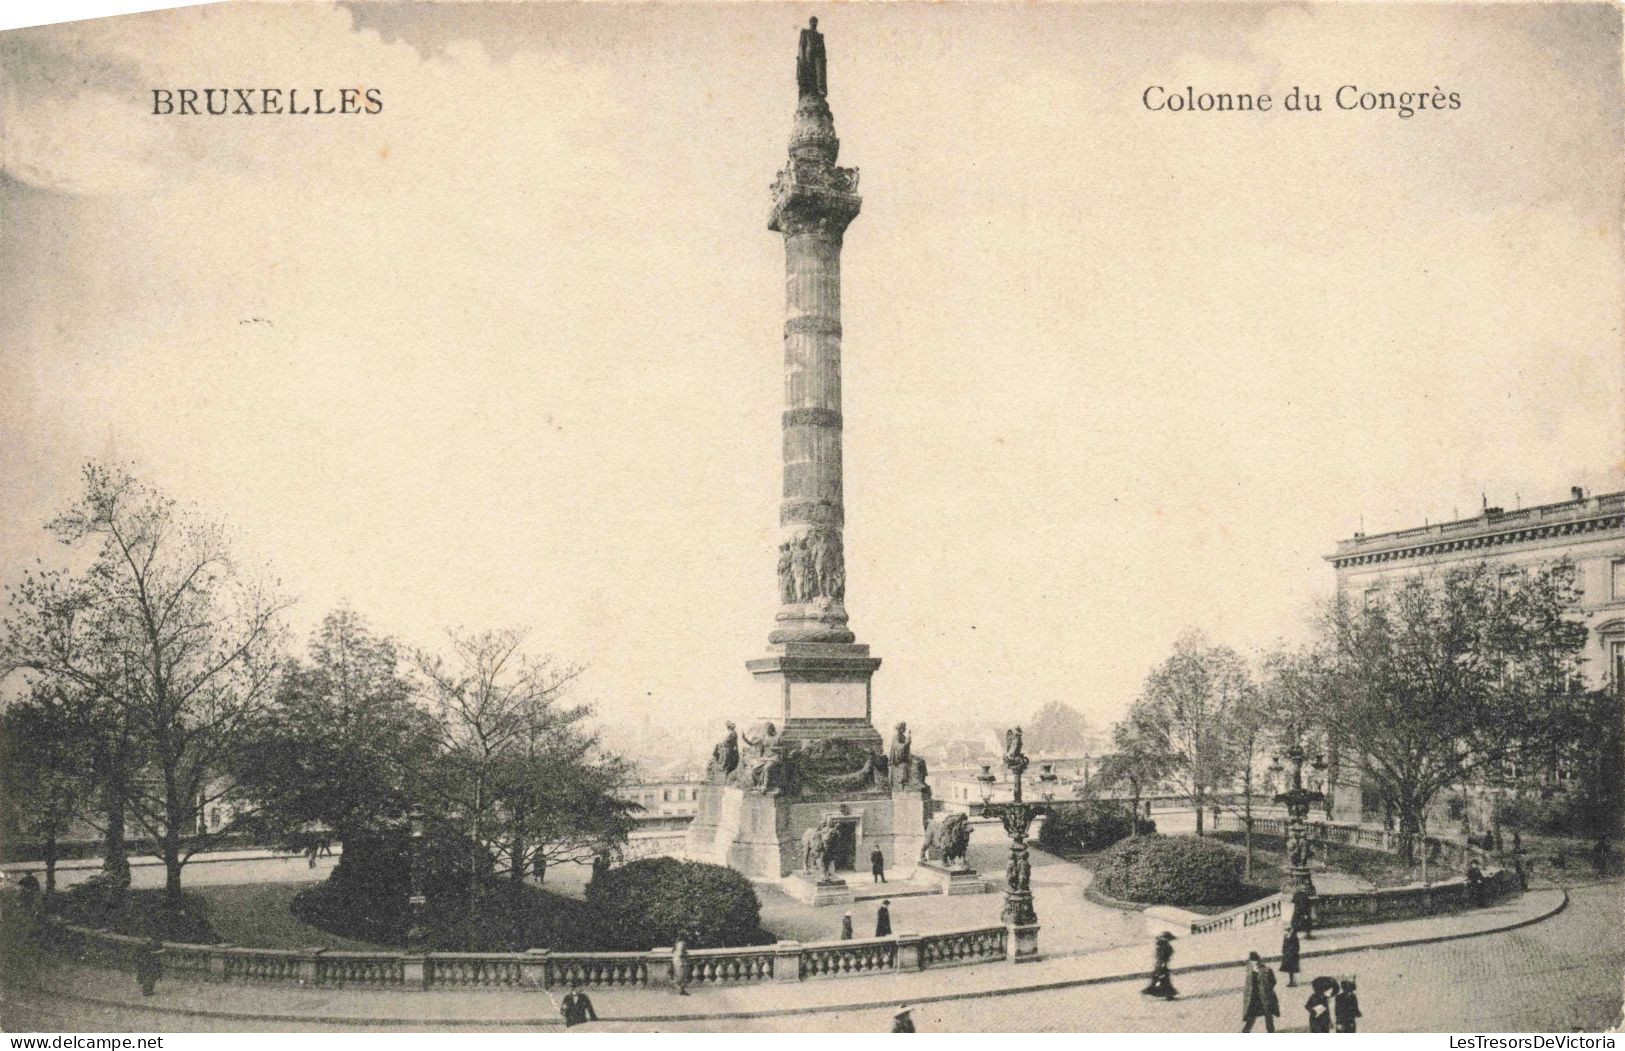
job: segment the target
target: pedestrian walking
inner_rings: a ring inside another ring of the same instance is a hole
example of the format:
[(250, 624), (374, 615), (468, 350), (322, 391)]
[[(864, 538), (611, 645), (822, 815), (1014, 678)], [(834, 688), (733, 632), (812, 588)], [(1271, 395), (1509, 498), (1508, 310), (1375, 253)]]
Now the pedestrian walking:
[(1308, 1016), (1308, 1032), (1313, 1033), (1332, 1033), (1331, 995), (1337, 988), (1337, 980), (1326, 977), (1315, 977), (1311, 983), (1312, 993), (1304, 1005)]
[(313, 869), (316, 865), (318, 853), (318, 843), (313, 840), (306, 845), (305, 854), (307, 861), (307, 868)]
[(1263, 1018), (1266, 1032), (1275, 1033), (1274, 1019), (1281, 1014), (1275, 988), (1276, 982), (1274, 974), (1263, 962), (1258, 952), (1250, 952), (1248, 958), (1244, 981), (1244, 1003), (1242, 1032), (1250, 1032), (1256, 1020)]
[(905, 1004), (895, 1014), (893, 1018), (891, 1033), (915, 1033), (916, 1029), (911, 1016), (911, 1008)]
[(572, 985), (570, 993), (565, 996), (559, 1009), (567, 1027), (572, 1027), (590, 1021), (597, 1021), (598, 1017), (591, 1000), (579, 985)]
[(162, 964), (161, 960), (162, 944), (158, 938), (154, 937), (148, 939), (137, 952), (136, 967), (136, 976), (143, 995), (149, 997), (154, 995), (156, 985), (162, 973)]
[(1312, 897), (1307, 891), (1299, 889), (1292, 894), (1292, 912), (1289, 923), (1292, 927), (1298, 931), (1303, 939), (1312, 939), (1313, 921), (1313, 906)]
[(1294, 988), (1297, 984), (1296, 976), (1300, 969), (1300, 942), (1295, 927), (1289, 924), (1283, 938), (1280, 968), (1281, 972), (1287, 975), (1287, 985)]
[(870, 857), (872, 877), (872, 883), (887, 883), (884, 869), (885, 861), (883, 851), (877, 846), (872, 851)]
[(1340, 988), (1335, 996), (1333, 1009), (1336, 1033), (1357, 1033), (1357, 1020), (1361, 1014), (1359, 1007), (1355, 981), (1349, 978), (1342, 980)]
[(851, 940), (853, 937), (853, 920), (849, 911), (842, 916), (840, 935), (840, 940)]
[(1150, 982), (1146, 988), (1142, 990), (1142, 995), (1149, 995), (1171, 1000), (1177, 996), (1177, 991), (1171, 983), (1171, 962), (1175, 937), (1171, 932), (1164, 931), (1156, 937), (1154, 951), (1154, 964)]
[(1484, 882), (1483, 873), (1475, 859), (1468, 862), (1465, 871), (1467, 887), (1471, 904), (1475, 907), (1482, 907), (1485, 903), (1483, 886)]
[(329, 857), (333, 855), (332, 846), (332, 835), (324, 835), (321, 840), (321, 855), (325, 857)]
[(687, 933), (678, 936), (672, 951), (672, 976), (678, 995), (687, 996), (690, 973), (690, 967), (687, 955)]
[(883, 937), (890, 936), (892, 932), (892, 927), (889, 907), (890, 899), (884, 899), (877, 910), (875, 928), (875, 937)]

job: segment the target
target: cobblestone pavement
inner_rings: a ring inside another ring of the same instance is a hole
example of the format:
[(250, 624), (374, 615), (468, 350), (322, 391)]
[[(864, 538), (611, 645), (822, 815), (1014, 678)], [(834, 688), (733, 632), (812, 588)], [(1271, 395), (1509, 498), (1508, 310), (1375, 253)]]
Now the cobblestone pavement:
[[(1143, 977), (1055, 989), (1052, 983), (1139, 971), (1143, 945), (1017, 967), (995, 964), (911, 975), (697, 990), (681, 999), (662, 989), (595, 992), (601, 1016), (640, 1016), (638, 1023), (601, 1022), (598, 1027), (643, 1030), (865, 1031), (886, 1025), (890, 1009), (841, 1006), (912, 1000), (923, 1030), (1224, 1030), (1235, 1026), (1241, 959), (1249, 946), (1268, 951), (1276, 927), (1184, 939), (1175, 962), (1180, 1001), (1147, 1001), (1136, 993)], [(1563, 900), (1559, 891), (1537, 892), (1520, 901), (1468, 914), (1328, 931), (1305, 948), (1309, 953), (1423, 937), (1436, 938), (1535, 920), (1530, 926), (1423, 946), (1353, 951), (1305, 959), (1309, 974), (1358, 975), (1369, 1030), (1493, 1031), (1599, 1028), (1615, 1021), (1625, 960), (1619, 918), (1625, 887), (1617, 883), (1577, 889), (1567, 910), (1541, 920)], [(457, 991), (417, 993), (165, 981), (152, 1001), (142, 1001), (129, 975), (61, 966), (38, 981), (42, 991), (9, 988), (0, 1002), (0, 1024), (14, 1030), (163, 1031), (346, 1029), (498, 1028), (519, 1032), (557, 1021), (548, 993)], [(1301, 994), (1283, 996), (1287, 1027), (1301, 1028)], [(238, 1020), (181, 1013), (189, 1010), (274, 1015), (276, 1019)], [(767, 1017), (664, 1020), (676, 1014), (711, 1015), (742, 1011)], [(1222, 970), (1182, 971), (1180, 965), (1222, 961)], [(1013, 981), (1050, 989), (1003, 993)], [(395, 1027), (390, 1019), (417, 1019)]]

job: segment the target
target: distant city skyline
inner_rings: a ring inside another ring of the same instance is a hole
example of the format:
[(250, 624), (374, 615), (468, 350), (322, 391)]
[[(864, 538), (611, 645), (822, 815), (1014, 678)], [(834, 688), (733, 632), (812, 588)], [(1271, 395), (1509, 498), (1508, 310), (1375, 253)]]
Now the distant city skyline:
[[(1388, 5), (878, 5), (820, 9), (842, 163), (863, 170), (864, 213), (847, 234), (843, 262), (848, 607), (857, 636), (885, 661), (874, 680), (875, 725), (1021, 718), (1058, 699), (1107, 725), (1187, 626), (1247, 653), (1299, 632), (1335, 578), (1324, 558), (1340, 539), (1515, 506), (1625, 488), (1621, 362), (1619, 41), (1607, 6)], [(298, 643), (330, 608), (347, 604), (408, 645), (435, 646), (442, 628), (529, 625), (535, 649), (588, 665), (576, 698), (599, 704), (607, 724), (690, 728), (698, 741), (758, 712), (745, 660), (760, 655), (773, 617), (781, 388), (782, 242), (766, 229), (769, 186), (790, 132), (799, 5), (354, 5), (185, 10), (10, 33), (0, 45), (0, 287), (4, 576), (59, 553), (40, 525), (74, 498), (82, 461), (110, 454), (235, 528), (243, 556), (272, 561), (292, 594)], [(1146, 85), (1252, 91), (1344, 81), (1459, 92), (1463, 108), (1445, 113), (1169, 114), (1140, 104)], [(382, 88), (383, 112), (344, 119), (152, 118), (150, 88), (184, 84), (348, 85)]]

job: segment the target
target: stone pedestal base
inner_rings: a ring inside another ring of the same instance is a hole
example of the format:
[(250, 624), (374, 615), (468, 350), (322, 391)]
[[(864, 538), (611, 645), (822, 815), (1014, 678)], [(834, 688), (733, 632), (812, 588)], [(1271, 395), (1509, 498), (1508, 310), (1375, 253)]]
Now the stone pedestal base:
[(780, 884), (788, 895), (808, 905), (819, 906), (853, 903), (853, 894), (847, 882), (839, 877), (820, 878), (797, 873), (788, 877)]
[(871, 850), (881, 849), (889, 876), (905, 880), (922, 849), (928, 795), (922, 790), (880, 790), (828, 796), (765, 796), (733, 785), (705, 784), (700, 788), (696, 814), (687, 831), (685, 854), (689, 859), (729, 866), (754, 880), (777, 884), (786, 876), (800, 873), (803, 865), (803, 838), (807, 830), (827, 820), (843, 826), (842, 853), (835, 864), (844, 875), (867, 874)]
[(1039, 924), (1033, 924), (1010, 924), (1008, 929), (1007, 956), (1010, 962), (1017, 963), (1037, 962), (1041, 958), (1038, 947)]
[(939, 886), (943, 894), (951, 896), (987, 893), (992, 889), (978, 871), (969, 868), (949, 869), (938, 862), (924, 861), (919, 864), (914, 873), (914, 880), (933, 882)]

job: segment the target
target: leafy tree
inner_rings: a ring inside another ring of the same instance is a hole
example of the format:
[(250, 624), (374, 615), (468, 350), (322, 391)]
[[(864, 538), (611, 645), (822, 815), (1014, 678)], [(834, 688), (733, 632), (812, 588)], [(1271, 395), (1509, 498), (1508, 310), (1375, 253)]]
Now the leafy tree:
[(1051, 754), (1079, 753), (1087, 744), (1087, 723), (1084, 716), (1073, 707), (1062, 702), (1052, 701), (1043, 706), (1031, 719), (1024, 732), (1025, 745), (1030, 751)]
[(224, 530), (121, 470), (93, 464), (84, 469), (85, 490), (76, 504), (49, 525), (60, 541), (89, 555), (89, 568), (81, 573), (43, 571), (28, 575), (12, 593), (14, 614), (3, 626), (5, 665), (41, 681), (80, 691), (116, 731), (101, 758), (101, 778), (110, 791), (109, 819), (121, 826), (126, 810), (156, 841), (166, 869), (166, 902), (173, 911), (181, 909), (181, 870), (188, 859), (227, 831), (202, 828), (197, 815), (230, 789), (224, 776), (266, 717), (280, 661), (281, 615), (287, 604), (261, 574), (248, 574), (232, 556)]
[(1364, 775), (1396, 810), (1406, 850), (1422, 830), (1426, 808), (1441, 789), (1492, 772), (1506, 760), (1539, 756), (1574, 728), (1563, 717), (1573, 710), (1586, 627), (1565, 615), (1574, 603), (1572, 568), (1565, 564), (1506, 577), (1484, 562), (1435, 574), (1416, 574), (1387, 599), (1360, 610), (1340, 601), (1328, 611), (1323, 628), (1334, 660), (1325, 686), (1328, 735), (1345, 755), (1360, 755)]
[[(1133, 813), (1140, 814), (1142, 795), (1151, 790), (1168, 774), (1170, 760), (1155, 740), (1144, 735), (1132, 720), (1126, 720), (1114, 726), (1113, 737), (1115, 751), (1102, 759), (1095, 781), (1096, 788), (1107, 791), (1126, 786), (1130, 792)], [(1136, 826), (1130, 832), (1131, 836), (1139, 834)]]
[(1210, 645), (1200, 633), (1192, 631), (1179, 636), (1171, 657), (1152, 670), (1128, 716), (1134, 736), (1166, 762), (1167, 777), (1195, 809), (1197, 836), (1203, 834), (1204, 805), (1215, 789), (1227, 780), (1233, 768), (1231, 719), (1250, 688), (1247, 670), (1239, 655), (1227, 647)]
[(93, 772), (88, 758), (95, 746), (86, 707), (78, 695), (58, 683), (37, 683), (30, 696), (8, 706), (0, 718), (0, 799), (5, 807), (5, 833), (13, 839), (38, 840), (43, 846), (46, 898), (55, 893), (59, 841), (75, 819), (85, 815), (93, 804), (94, 786)]
[(433, 759), (434, 728), (428, 715), (414, 702), (411, 683), (404, 677), (395, 641), (375, 634), (360, 615), (347, 609), (328, 613), (310, 641), (308, 660), (287, 665), (261, 733), (234, 766), (235, 798), (255, 800), (260, 829), (288, 843), (298, 843), (309, 825), (326, 826), (347, 848), (362, 832), (378, 833), (401, 824), (412, 807), (412, 790)]

